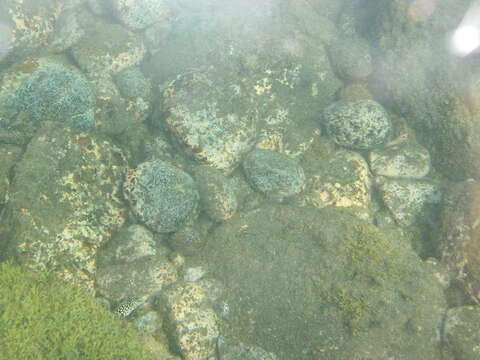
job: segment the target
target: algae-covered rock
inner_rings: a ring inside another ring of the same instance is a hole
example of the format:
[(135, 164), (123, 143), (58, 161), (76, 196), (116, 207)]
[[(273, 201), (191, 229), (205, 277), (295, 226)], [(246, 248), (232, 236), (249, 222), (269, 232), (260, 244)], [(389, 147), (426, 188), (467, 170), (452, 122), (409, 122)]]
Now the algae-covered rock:
[(143, 226), (138, 224), (134, 224), (127, 227), (123, 227), (113, 235), (106, 245), (101, 248), (97, 256), (97, 261), (105, 263), (114, 263), (131, 262), (146, 256), (153, 256), (157, 254), (157, 249), (153, 233)]
[(0, 228), (8, 242), (0, 245), (7, 246), (5, 256), (15, 256), (23, 264), (37, 270), (53, 270), (63, 278), (92, 289), (96, 267), (96, 251), (125, 220), (126, 212), (121, 196), (121, 183), (126, 163), (120, 150), (109, 142), (84, 133), (76, 133), (68, 128), (57, 128), (53, 125), (44, 127), (29, 144), (24, 155), (15, 168), (15, 177), (10, 190), (10, 199)]
[(43, 55), (55, 39), (55, 33), (57, 29), (57, 23), (60, 19), (60, 15), (65, 15), (61, 12), (65, 9), (66, 2), (53, 0), (25, 1), (5, 0), (0, 5), (0, 13), (1, 33), (0, 38), (2, 42), (0, 49), (0, 63), (4, 62), (7, 63), (22, 62), (29, 57)]
[(443, 337), (449, 351), (454, 354), (455, 359), (466, 360), (475, 360), (479, 358), (480, 354), (479, 341), (480, 343), (480, 331), (478, 325), (480, 321), (480, 307), (476, 306), (465, 306), (453, 308), (448, 310), (446, 316)]
[(250, 99), (244, 84), (233, 82), (221, 72), (210, 72), (206, 73), (184, 76), (176, 80), (174, 84), (164, 91), (164, 108), (169, 109), (165, 122), (168, 129), (181, 144), (186, 152), (195, 158), (227, 173), (231, 172), (238, 164), (243, 156), (252, 148), (255, 138), (258, 115), (257, 111), (250, 103)]
[(166, 286), (177, 280), (177, 272), (175, 267), (165, 256), (159, 255), (153, 256), (145, 256), (133, 261), (111, 264), (99, 263), (96, 277), (96, 289), (98, 293), (112, 301), (121, 302), (127, 300), (126, 304), (130, 302), (129, 306), (138, 301), (141, 304), (146, 301), (149, 297), (156, 294)]
[(82, 27), (85, 31), (83, 38), (72, 46), (71, 53), (80, 68), (91, 76), (95, 76), (109, 74), (114, 74), (128, 68), (139, 64), (142, 60), (146, 51), (142, 41), (139, 35), (129, 31), (120, 25), (109, 23), (98, 18), (93, 18), (87, 11), (80, 18)]
[(217, 300), (220, 290), (215, 282), (204, 280), (199, 281), (188, 283), (178, 282), (167, 289), (162, 294), (162, 302), (165, 306), (167, 313), (167, 324), (172, 342), (185, 360), (208, 359), (215, 357), (217, 340), (220, 334), (220, 326), (218, 317), (211, 305)]
[(182, 170), (164, 161), (157, 160), (142, 163), (135, 169), (129, 170), (124, 186), (124, 194), (129, 201), (132, 209), (137, 217), (151, 229), (157, 232), (172, 232), (177, 230), (188, 221), (194, 219), (197, 215), (199, 196), (195, 183), (191, 176)]
[(9, 263), (2, 263), (0, 267), (0, 335), (2, 342), (1, 360), (56, 359), (127, 359), (144, 360), (153, 358), (147, 351), (134, 329), (129, 325), (121, 322), (105, 309), (93, 297), (74, 285), (60, 280), (50, 273), (35, 273)]
[(360, 37), (342, 37), (332, 43), (329, 48), (330, 59), (340, 77), (346, 80), (352, 81), (364, 79), (368, 77), (372, 71), (373, 67), (372, 62), (372, 58), (369, 51), (369, 45), (367, 41)]
[(164, 21), (169, 14), (170, 10), (168, 5), (168, 1), (162, 0), (139, 0), (135, 1), (113, 0), (110, 3), (116, 17), (127, 26), (134, 30), (139, 30), (160, 21)]
[[(376, 51), (376, 66), (373, 78), (379, 94), (389, 101), (407, 119), (409, 124), (416, 132), (418, 138), (431, 152), (434, 165), (446, 176), (457, 181), (464, 180), (470, 177), (480, 178), (480, 141), (478, 87), (478, 69), (474, 56), (458, 57), (451, 53), (452, 47), (445, 45), (446, 40), (458, 27), (471, 5), (471, 0), (446, 0), (434, 6), (423, 6), (421, 2), (413, 2), (402, 0), (393, 0), (370, 7), (371, 14), (368, 29)], [(364, 2), (358, 2), (358, 9), (364, 8)]]
[(64, 125), (76, 127), (85, 130), (93, 126), (95, 101), (93, 93), (87, 80), (83, 74), (74, 67), (65, 62), (62, 58), (32, 58), (22, 63), (13, 65), (5, 72), (1, 82), (0, 109), (0, 132), (9, 132), (18, 131), (28, 134), (28, 130), (32, 127), (36, 127), (46, 121), (58, 121)]
[(218, 221), (228, 220), (230, 218), (236, 213), (238, 205), (237, 197), (235, 192), (235, 188), (231, 180), (223, 175), (221, 172), (208, 166), (203, 165), (194, 169), (195, 177), (199, 190), (202, 209), (212, 219)]
[(206, 262), (210, 273), (224, 284), (229, 311), (225, 320), (235, 337), (241, 342), (261, 347), (266, 351), (276, 353), (279, 359), (348, 359), (367, 357), (381, 358), (393, 353), (403, 359), (427, 359), (436, 360), (440, 357), (438, 333), (445, 304), (441, 288), (401, 235), (395, 231), (381, 230), (339, 210), (303, 208), (284, 206), (265, 206), (244, 214), (221, 225), (213, 232), (199, 260)]
[(252, 186), (257, 190), (263, 193), (268, 197), (279, 201), (299, 193), (303, 190), (305, 183), (305, 175), (302, 167), (294, 160), (285, 155), (279, 153), (261, 149), (255, 149), (247, 155), (242, 164), (246, 177)]
[(335, 149), (332, 143), (326, 142), (322, 147), (314, 148), (308, 154), (304, 161), (304, 166), (307, 176), (307, 183), (304, 198), (309, 204), (319, 208), (330, 206), (347, 209), (358, 216), (364, 219), (370, 217), (371, 193), (372, 184), (371, 175), (366, 160), (359, 154), (354, 152), (341, 149)]
[(10, 172), (15, 163), (20, 157), (22, 150), (20, 147), (12, 145), (5, 145), (0, 145), (0, 214), (2, 208), (8, 201), (9, 195), (8, 195), (10, 183)]
[(386, 142), (392, 130), (392, 125), (387, 113), (379, 103), (371, 100), (359, 100), (355, 101), (342, 101), (336, 102), (326, 108), (323, 113), (323, 121), (329, 136), (331, 136), (338, 145), (350, 148), (362, 150), (375, 148)]
[(476, 181), (470, 180), (471, 181), (460, 182), (451, 187), (446, 194), (441, 217), (441, 224), (439, 233), (441, 242), (440, 245), (441, 259), (442, 263), (446, 265), (452, 278), (459, 284), (469, 299), (473, 300), (477, 303), (480, 302), (480, 234), (479, 228), (480, 210), (480, 183)]
[[(94, 78), (89, 82), (94, 92), (96, 101), (95, 106), (95, 122), (94, 127), (96, 132), (112, 136), (121, 134), (126, 131), (128, 127), (140, 126), (141, 122), (145, 120), (150, 113), (151, 107), (150, 99), (141, 97), (130, 98), (120, 92), (112, 78), (108, 75)], [(143, 93), (148, 93), (148, 87)], [(132, 88), (132, 93), (137, 92)]]
[(431, 181), (423, 180), (393, 179), (378, 179), (379, 190), (383, 201), (392, 214), (398, 224), (402, 226), (407, 226), (420, 223), (433, 223), (433, 219), (435, 219), (442, 199), (442, 189), (439, 184)]
[(430, 160), (430, 153), (421, 145), (413, 142), (406, 141), (387, 147), (383, 149), (375, 150), (369, 153), (369, 161), (372, 172), (376, 175), (397, 178), (403, 178), (418, 179), (426, 176), (429, 172), (431, 167)]

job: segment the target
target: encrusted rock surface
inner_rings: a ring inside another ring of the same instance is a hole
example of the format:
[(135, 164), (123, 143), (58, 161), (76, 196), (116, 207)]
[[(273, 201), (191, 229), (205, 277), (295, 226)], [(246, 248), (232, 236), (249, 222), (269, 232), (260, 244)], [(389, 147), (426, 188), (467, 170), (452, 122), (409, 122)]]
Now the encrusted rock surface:
[(451, 187), (445, 196), (445, 202), (441, 217), (440, 237), (441, 243), (440, 249), (441, 253), (441, 260), (447, 267), (452, 278), (459, 284), (470, 300), (480, 303), (480, 229), (479, 225), (480, 221), (480, 183), (476, 181), (471, 180), (464, 182), (460, 182)]
[(98, 248), (108, 240), (113, 232), (123, 224), (126, 214), (126, 209), (121, 198), (121, 183), (126, 164), (121, 151), (109, 142), (84, 133), (76, 133), (68, 128), (61, 128), (54, 124), (46, 127), (30, 142), (22, 159), (16, 166), (15, 180), (11, 186), (10, 198), (1, 227), (5, 239), (9, 239), (7, 246), (7, 254), (15, 256), (25, 266), (37, 270), (52, 270), (63, 278), (93, 290), (94, 278), (96, 270), (96, 255)]
[(193, 220), (197, 215), (199, 196), (195, 183), (191, 176), (182, 170), (164, 161), (157, 160), (142, 163), (136, 168), (128, 171), (124, 185), (124, 193), (130, 204), (132, 209), (137, 217), (151, 229), (157, 232), (172, 232), (177, 230), (189, 220)]
[(371, 100), (357, 100), (355, 101), (339, 101), (334, 103), (326, 108), (323, 113), (323, 122), (326, 128), (328, 135), (332, 137), (337, 144), (349, 148), (363, 150), (375, 148), (385, 143), (390, 135), (392, 126), (388, 114), (380, 104)]
[(425, 177), (429, 172), (431, 168), (430, 155), (429, 151), (421, 145), (406, 141), (401, 143), (388, 147), (370, 152), (369, 157), (370, 168), (375, 175), (397, 178), (404, 178), (419, 179)]
[(211, 305), (217, 298), (218, 294), (218, 290), (215, 283), (212, 283), (207, 280), (199, 280), (201, 281), (190, 283), (185, 283), (179, 282), (166, 290), (162, 295), (166, 305), (168, 320), (168, 328), (171, 329), (173, 340), (185, 360), (201, 360), (214, 358), (216, 351), (216, 343), (220, 333), (219, 321), (217, 316)]

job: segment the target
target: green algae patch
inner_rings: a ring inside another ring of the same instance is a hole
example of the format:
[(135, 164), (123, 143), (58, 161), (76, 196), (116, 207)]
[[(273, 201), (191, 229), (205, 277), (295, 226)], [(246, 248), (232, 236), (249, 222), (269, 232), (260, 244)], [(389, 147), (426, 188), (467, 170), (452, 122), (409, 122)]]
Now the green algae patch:
[(34, 360), (53, 359), (126, 359), (153, 359), (142, 346), (138, 335), (130, 325), (119, 320), (83, 290), (61, 280), (51, 273), (38, 273), (26, 270), (9, 262), (0, 264), (0, 359)]
[(344, 245), (346, 250), (346, 255), (352, 271), (356, 274), (363, 277), (377, 282), (381, 282), (394, 279), (404, 275), (408, 275), (408, 267), (397, 259), (395, 255), (396, 251), (396, 247), (394, 243), (384, 235), (383, 235), (373, 226), (367, 223), (349, 224), (344, 241)]
[(339, 308), (346, 318), (346, 323), (352, 335), (356, 335), (358, 331), (365, 330), (365, 328), (362, 324), (362, 320), (364, 320), (367, 311), (371, 311), (366, 307), (368, 306), (364, 299), (360, 297), (355, 297), (343, 290), (344, 289), (337, 291), (336, 296), (333, 300), (337, 303), (337, 307)]
[(394, 295), (397, 291), (396, 286), (402, 287), (402, 283), (415, 278), (415, 272), (406, 254), (406, 243), (401, 243), (398, 239), (394, 239), (395, 234), (386, 232), (380, 232), (376, 227), (364, 222), (353, 222), (346, 227), (342, 242), (345, 254), (347, 274), (350, 274), (350, 279), (345, 279), (345, 283), (336, 285), (332, 293), (331, 300), (336, 307), (343, 315), (344, 323), (352, 336), (356, 336), (372, 327), (379, 321), (377, 317), (379, 309), (377, 301), (384, 300), (392, 306), (398, 301)]

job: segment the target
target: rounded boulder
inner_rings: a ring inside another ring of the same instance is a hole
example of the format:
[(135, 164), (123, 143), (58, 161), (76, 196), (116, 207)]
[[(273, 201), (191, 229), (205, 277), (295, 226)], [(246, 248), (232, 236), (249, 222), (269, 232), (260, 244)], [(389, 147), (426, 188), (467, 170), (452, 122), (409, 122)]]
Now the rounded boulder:
[(129, 201), (131, 207), (136, 216), (152, 230), (161, 233), (177, 231), (182, 225), (196, 216), (199, 199), (199, 194), (195, 183), (191, 176), (182, 170), (168, 163), (159, 160), (155, 160), (142, 163), (135, 169), (128, 171), (126, 181), (124, 185), (124, 192), (125, 196)]

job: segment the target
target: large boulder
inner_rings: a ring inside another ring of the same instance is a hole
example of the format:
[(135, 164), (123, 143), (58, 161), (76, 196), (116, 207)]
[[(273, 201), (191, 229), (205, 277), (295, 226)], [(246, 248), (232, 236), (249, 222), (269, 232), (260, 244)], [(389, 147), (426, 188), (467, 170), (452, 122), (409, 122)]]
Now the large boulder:
[(13, 65), (4, 73), (0, 84), (2, 90), (0, 94), (0, 133), (4, 137), (19, 138), (15, 134), (29, 135), (35, 129), (46, 121), (59, 121), (62, 125), (73, 126), (84, 130), (92, 127), (94, 120), (94, 111), (95, 101), (94, 94), (85, 76), (76, 68), (60, 57), (47, 57), (45, 58), (32, 58), (22, 63)]
[(207, 264), (210, 274), (222, 282), (226, 290), (223, 318), (230, 326), (226, 326), (239, 341), (276, 353), (280, 359), (305, 359), (320, 358), (325, 359), (384, 358), (393, 353), (403, 359), (440, 359), (438, 333), (445, 305), (442, 290), (433, 277), (399, 232), (381, 230), (346, 213), (335, 209), (318, 209), (283, 206), (265, 206), (246, 213), (219, 226), (212, 234), (204, 250), (196, 259)]
[(96, 251), (125, 220), (126, 212), (121, 195), (121, 182), (127, 165), (120, 149), (107, 141), (84, 133), (76, 133), (69, 128), (60, 128), (50, 125), (44, 127), (28, 146), (21, 160), (15, 167), (15, 177), (10, 189), (10, 196), (0, 228), (2, 242), (0, 245), (4, 250), (7, 257), (13, 256), (26, 267), (39, 271), (52, 270), (61, 277), (93, 291), (96, 268)]

